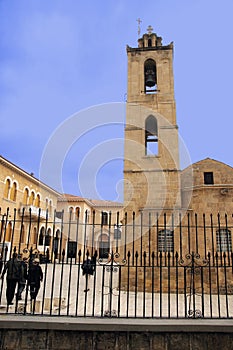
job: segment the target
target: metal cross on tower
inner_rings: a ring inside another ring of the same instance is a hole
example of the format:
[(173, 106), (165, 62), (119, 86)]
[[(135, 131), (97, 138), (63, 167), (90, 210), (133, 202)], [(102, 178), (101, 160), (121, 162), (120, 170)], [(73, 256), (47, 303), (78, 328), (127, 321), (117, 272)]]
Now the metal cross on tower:
[(153, 32), (153, 28), (150, 24), (147, 29), (149, 35), (150, 34)]
[(138, 36), (140, 36), (141, 29), (140, 25), (142, 22), (142, 21), (139, 17), (136, 21), (138, 22)]

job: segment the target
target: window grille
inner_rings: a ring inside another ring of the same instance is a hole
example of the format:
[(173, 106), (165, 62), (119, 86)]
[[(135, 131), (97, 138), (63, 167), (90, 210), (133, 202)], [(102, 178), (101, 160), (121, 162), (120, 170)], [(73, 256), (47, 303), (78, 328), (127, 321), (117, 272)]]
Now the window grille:
[(161, 252), (173, 252), (174, 250), (174, 232), (170, 230), (166, 229), (167, 230), (162, 230), (158, 232), (158, 251)]
[(218, 229), (216, 233), (216, 247), (218, 252), (223, 252), (232, 251), (232, 246), (231, 231), (226, 229)]

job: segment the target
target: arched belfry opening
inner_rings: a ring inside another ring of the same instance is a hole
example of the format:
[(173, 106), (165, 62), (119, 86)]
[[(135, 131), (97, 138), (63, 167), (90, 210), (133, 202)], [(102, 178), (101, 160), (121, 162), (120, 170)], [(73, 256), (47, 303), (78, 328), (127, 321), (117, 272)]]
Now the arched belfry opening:
[(144, 89), (145, 93), (156, 93), (157, 89), (157, 79), (156, 64), (154, 60), (152, 59), (147, 59), (144, 64)]
[(157, 120), (153, 115), (149, 115), (146, 119), (145, 124), (145, 154), (148, 155), (157, 155), (158, 153), (158, 129)]

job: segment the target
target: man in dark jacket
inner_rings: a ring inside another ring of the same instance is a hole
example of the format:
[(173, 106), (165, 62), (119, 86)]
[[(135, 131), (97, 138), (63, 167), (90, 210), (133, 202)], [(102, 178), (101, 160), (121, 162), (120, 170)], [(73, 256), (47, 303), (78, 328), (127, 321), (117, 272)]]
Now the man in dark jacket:
[(39, 264), (39, 259), (37, 258), (36, 257), (33, 261), (33, 263), (29, 265), (28, 280), (28, 281), (30, 288), (30, 292), (31, 300), (35, 300), (38, 294), (40, 288), (40, 284), (43, 280), (43, 273), (40, 265)]
[(3, 270), (1, 277), (3, 279), (6, 272), (7, 272), (6, 278), (7, 284), (6, 292), (7, 304), (9, 305), (13, 305), (13, 300), (16, 287), (16, 286), (19, 281), (21, 277), (21, 264), (19, 260), (18, 261), (18, 257), (17, 253), (13, 253), (13, 254), (12, 258), (8, 261), (6, 263)]
[(95, 257), (92, 257), (92, 259), (87, 258), (83, 263), (81, 266), (82, 270), (83, 270), (83, 274), (86, 278), (86, 283), (85, 287), (84, 292), (88, 292), (89, 291), (88, 284), (88, 280), (89, 276), (94, 274), (95, 270), (96, 260), (97, 259), (93, 260)]
[(17, 300), (22, 300), (22, 293), (26, 285), (26, 281), (28, 277), (28, 262), (27, 257), (23, 257), (23, 259), (24, 260), (20, 261), (21, 267), (21, 272), (20, 279), (18, 285), (18, 290), (16, 296)]

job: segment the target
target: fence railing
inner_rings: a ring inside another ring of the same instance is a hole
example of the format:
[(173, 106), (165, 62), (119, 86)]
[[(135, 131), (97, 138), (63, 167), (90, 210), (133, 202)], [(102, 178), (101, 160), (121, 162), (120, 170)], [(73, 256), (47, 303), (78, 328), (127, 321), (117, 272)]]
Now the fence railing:
[[(7, 270), (0, 283), (0, 313), (14, 313), (43, 315), (87, 317), (164, 318), (233, 318), (233, 276), (232, 229), (232, 216), (211, 215), (207, 218), (204, 214), (200, 219), (197, 215), (187, 215), (177, 222), (179, 216), (153, 215), (125, 218), (120, 222), (118, 213), (115, 220), (97, 223), (94, 219), (88, 221), (86, 216), (82, 222), (79, 217), (74, 220), (65, 221), (62, 216), (58, 221), (55, 214), (52, 221), (40, 217), (22, 216), (19, 220), (16, 213), (10, 217), (7, 213), (2, 216), (0, 235), (0, 249), (2, 257), (2, 270), (14, 253), (18, 255), (18, 267), (23, 260), (26, 264), (27, 275), (23, 283), (21, 277), (16, 277), (14, 293), (17, 293), (17, 288), (21, 286), (22, 291), (20, 298), (14, 297), (13, 304), (9, 303), (9, 291), (12, 286), (8, 280)], [(39, 259), (43, 274), (43, 280), (39, 282), (37, 295), (33, 294), (35, 289), (35, 281), (30, 277), (34, 273), (33, 266), (35, 258)]]
[[(61, 263), (55, 260), (51, 263), (42, 264), (43, 277), (37, 298), (33, 298), (31, 291), (33, 286), (27, 280), (22, 296), (22, 300), (15, 299), (13, 305), (7, 305), (6, 296), (7, 279), (1, 281), (1, 303), (0, 312), (13, 312), (26, 314), (28, 313), (46, 315), (86, 316), (101, 317), (105, 316), (118, 317), (139, 317), (180, 318), (195, 317), (218, 318), (232, 318), (233, 312), (232, 265), (226, 264), (226, 257), (223, 253), (224, 266), (218, 266), (218, 254), (215, 258), (216, 262), (214, 267), (210, 264), (211, 258), (210, 253), (206, 259), (202, 259), (198, 254), (193, 253), (182, 258), (176, 252), (174, 265), (169, 252), (167, 256), (167, 265), (155, 265), (154, 252), (152, 252), (150, 265), (146, 264), (146, 251), (144, 254), (145, 264), (140, 264), (137, 251), (135, 255), (135, 263), (133, 267), (130, 262), (132, 257), (129, 251), (126, 259), (121, 259), (119, 254), (110, 253), (108, 259), (98, 259), (98, 256), (90, 257), (87, 252), (86, 259), (81, 263), (82, 251), (78, 252), (78, 262), (71, 258), (69, 263), (65, 263), (65, 252), (63, 252)], [(85, 260), (90, 260), (90, 267), (85, 270)], [(29, 259), (29, 271), (32, 263)], [(162, 253), (159, 257), (162, 261)]]

